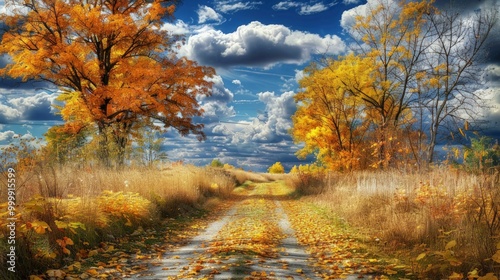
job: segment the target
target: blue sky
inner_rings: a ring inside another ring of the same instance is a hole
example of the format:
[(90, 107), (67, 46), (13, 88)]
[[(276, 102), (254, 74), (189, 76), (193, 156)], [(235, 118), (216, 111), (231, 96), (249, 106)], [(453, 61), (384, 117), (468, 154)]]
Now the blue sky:
[[(274, 162), (282, 161), (287, 169), (296, 164), (306, 163), (298, 160), (294, 154), (298, 148), (288, 134), (291, 124), (290, 116), (295, 112), (294, 94), (298, 91), (297, 81), (302, 77), (302, 69), (312, 61), (324, 55), (332, 56), (346, 54), (350, 41), (346, 31), (355, 11), (361, 13), (367, 0), (254, 1), (223, 0), (205, 1), (186, 1), (177, 10), (174, 21), (164, 24), (163, 28), (175, 34), (183, 34), (186, 39), (185, 45), (179, 50), (179, 54), (216, 69), (217, 74), (213, 79), (214, 84), (213, 95), (199, 100), (205, 111), (205, 116), (197, 121), (205, 124), (206, 141), (200, 143), (193, 137), (179, 137), (174, 131), (167, 134), (163, 145), (170, 159), (201, 165), (207, 164), (214, 158), (247, 169), (263, 171)], [(30, 134), (39, 137), (58, 120), (51, 105), (55, 97), (49, 85), (41, 83), (26, 83), (6, 78), (0, 79), (0, 145), (10, 142), (15, 134)], [(493, 40), (488, 58), (484, 65), (489, 75), (482, 76), (495, 106), (500, 105), (500, 72), (498, 52), (496, 46), (500, 46), (498, 41)], [(497, 0), (472, 1), (464, 0), (454, 0), (452, 5), (465, 14), (480, 8), (484, 9), (493, 5), (498, 6)], [(500, 110), (496, 107), (482, 112), (492, 125), (489, 132), (493, 135), (500, 132)], [(439, 6), (449, 5), (449, 0), (436, 1)], [(7, 57), (0, 59), (0, 67), (4, 67)]]

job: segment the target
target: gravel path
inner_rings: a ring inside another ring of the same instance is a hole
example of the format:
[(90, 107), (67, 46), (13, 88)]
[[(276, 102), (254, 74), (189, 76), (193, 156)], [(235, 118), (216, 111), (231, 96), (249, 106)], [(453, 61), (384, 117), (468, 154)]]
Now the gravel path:
[(222, 218), (210, 224), (202, 233), (195, 237), (186, 245), (172, 252), (166, 254), (161, 261), (156, 263), (146, 272), (133, 277), (135, 279), (165, 279), (174, 278), (181, 273), (184, 268), (190, 265), (192, 259), (205, 252), (205, 245), (215, 238), (220, 229), (223, 228), (234, 215), (237, 209), (234, 205)]
[(210, 224), (202, 233), (195, 237), (186, 245), (172, 252), (166, 254), (161, 261), (149, 265), (151, 269), (133, 277), (135, 279), (321, 279), (316, 277), (308, 264), (310, 256), (298, 242), (291, 227), (288, 217), (280, 203), (272, 193), (272, 183), (259, 184), (237, 203), (220, 219)]

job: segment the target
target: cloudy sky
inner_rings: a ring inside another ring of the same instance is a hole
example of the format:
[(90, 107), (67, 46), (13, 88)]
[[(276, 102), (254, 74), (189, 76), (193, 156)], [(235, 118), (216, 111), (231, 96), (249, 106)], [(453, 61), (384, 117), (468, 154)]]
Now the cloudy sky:
[[(252, 1), (214, 0), (210, 1), (186, 1), (177, 9), (175, 21), (165, 24), (163, 28), (177, 34), (185, 34), (186, 42), (178, 53), (202, 64), (214, 67), (218, 73), (213, 79), (214, 85), (213, 96), (199, 100), (206, 112), (204, 118), (196, 120), (205, 124), (205, 132), (208, 137), (207, 141), (199, 143), (194, 137), (180, 137), (172, 132), (167, 134), (164, 144), (170, 159), (202, 165), (209, 163), (213, 158), (247, 169), (262, 171), (276, 161), (281, 161), (287, 169), (295, 164), (306, 163), (298, 160), (294, 154), (298, 148), (287, 133), (291, 126), (290, 116), (295, 112), (294, 93), (298, 91), (297, 82), (302, 76), (302, 69), (313, 60), (325, 55), (332, 56), (345, 54), (349, 44), (348, 32), (344, 28), (353, 18), (354, 11), (361, 12), (367, 0)], [(59, 120), (51, 106), (55, 95), (49, 85), (42, 83), (26, 83), (6, 78), (0, 78), (0, 145), (12, 140), (12, 135), (29, 133), (40, 137), (48, 128)], [(485, 68), (489, 71), (482, 78), (496, 105), (500, 103), (500, 53), (495, 46), (500, 46), (500, 42), (492, 40)], [(438, 0), (437, 5), (441, 7), (451, 6), (464, 14), (476, 10), (498, 5), (497, 0)], [(491, 124), (489, 133), (500, 133), (500, 111), (497, 107), (484, 112)], [(7, 58), (3, 57), (0, 61), (0, 68), (5, 65)]]

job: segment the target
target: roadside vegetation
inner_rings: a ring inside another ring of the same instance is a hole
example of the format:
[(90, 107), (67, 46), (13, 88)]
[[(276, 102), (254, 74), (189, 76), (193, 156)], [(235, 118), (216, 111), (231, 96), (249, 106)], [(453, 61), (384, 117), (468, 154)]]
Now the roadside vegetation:
[[(109, 244), (118, 247), (129, 241), (131, 236), (141, 236), (146, 233), (156, 235), (157, 243), (161, 244), (166, 236), (171, 236), (174, 231), (190, 225), (182, 221), (189, 221), (219, 207), (224, 199), (228, 198), (234, 187), (248, 181), (263, 182), (278, 179), (280, 175), (251, 173), (225, 164), (220, 167), (197, 167), (179, 162), (163, 163), (156, 161), (152, 163), (136, 162), (129, 167), (112, 169), (88, 162), (70, 162), (61, 164), (51, 158), (46, 146), (38, 145), (39, 139), (21, 139), (19, 144), (1, 148), (0, 158), (2, 162), (0, 200), (0, 247), (2, 252), (8, 252), (11, 245), (16, 246), (16, 273), (10, 273), (7, 269), (7, 254), (1, 254), (0, 275), (2, 279), (27, 279), (30, 275), (45, 274), (49, 268), (56, 272), (60, 268), (69, 266), (76, 271), (86, 271), (97, 264), (102, 254), (107, 254)], [(8, 180), (13, 175), (15, 179), (15, 204), (13, 211), (16, 225), (15, 236), (15, 244), (8, 243), (10, 231), (7, 226), (11, 220), (7, 190)], [(138, 250), (137, 246), (131, 246), (125, 253), (130, 254)], [(143, 244), (144, 240), (136, 240), (134, 244)]]
[[(295, 96), (297, 110), (292, 117), (293, 126), (290, 132), (296, 143), (302, 145), (296, 156), (303, 158), (315, 157), (315, 164), (292, 167), (288, 183), (313, 203), (324, 205), (351, 225), (367, 233), (376, 243), (380, 251), (393, 255), (411, 265), (411, 271), (400, 277), (438, 279), (496, 279), (500, 274), (500, 149), (493, 139), (480, 135), (480, 110), (487, 98), (476, 93), (483, 85), (474, 76), (485, 68), (481, 63), (487, 43), (498, 23), (498, 10), (480, 11), (472, 15), (461, 15), (455, 11), (435, 8), (434, 1), (398, 1), (399, 5), (382, 0), (368, 3), (346, 30), (352, 42), (351, 52), (344, 56), (329, 57), (312, 63), (304, 69), (305, 75), (299, 82), (300, 90)], [(451, 144), (446, 158), (437, 146), (443, 143)]]
[[(218, 205), (220, 199), (226, 197), (236, 184), (235, 178), (222, 170), (178, 165), (161, 170), (151, 169), (129, 169), (116, 171), (90, 168), (82, 169), (67, 167), (60, 168), (38, 167), (42, 169), (16, 173), (19, 184), (16, 193), (16, 205), (15, 209), (16, 227), (15, 243), (17, 260), (16, 273), (8, 273), (5, 253), (1, 255), (1, 278), (6, 279), (14, 275), (18, 279), (27, 279), (29, 275), (45, 273), (48, 268), (57, 269), (67, 265), (81, 266), (86, 259), (106, 251), (101, 248), (108, 242), (115, 242), (139, 230), (158, 229), (157, 226), (167, 219), (197, 216)], [(0, 231), (0, 247), (2, 252), (8, 252), (8, 217), (6, 196), (2, 192)], [(2, 184), (2, 191), (7, 189)]]
[(305, 171), (307, 166), (301, 166), (302, 171), (297, 171), (287, 180), (288, 184), (295, 187), (300, 194), (311, 194), (301, 198), (307, 201), (325, 208), (351, 226), (356, 228), (366, 236), (366, 241), (376, 247), (379, 252), (398, 259), (411, 268), (406, 271), (406, 278), (448, 279), (476, 279), (480, 276), (500, 276), (500, 177), (498, 168), (488, 173), (475, 174), (450, 166), (437, 167), (425, 172), (417, 173), (400, 172), (395, 170), (361, 171), (346, 173), (338, 173), (318, 170), (315, 166), (312, 171)]
[[(493, 279), (480, 277), (499, 275), (500, 195), (500, 181), (497, 159), (499, 151), (497, 146), (485, 140), (474, 140), (471, 146), (460, 150), (450, 150), (449, 163), (423, 171), (403, 172), (394, 169), (364, 170), (348, 172), (334, 172), (319, 164), (295, 166), (287, 173), (253, 173), (222, 163), (215, 166), (198, 167), (177, 163), (136, 164), (126, 168), (108, 169), (90, 165), (70, 164), (61, 165), (46, 158), (44, 146), (35, 150), (36, 142), (23, 140), (20, 145), (2, 149), (3, 166), (11, 165), (16, 171), (16, 249), (19, 273), (14, 276), (24, 280), (30, 275), (44, 275), (72, 270), (91, 276), (98, 276), (99, 263), (116, 270), (125, 268), (109, 261), (109, 253), (122, 254), (122, 260), (139, 260), (131, 255), (154, 251), (161, 255), (167, 248), (154, 247), (170, 239), (170, 246), (184, 242), (206, 223), (206, 212), (212, 210), (218, 212), (231, 201), (231, 193), (236, 186), (279, 180), (283, 180), (292, 190), (290, 197), (314, 205), (306, 209), (321, 209), (332, 223), (350, 228), (372, 252), (377, 252), (377, 263), (392, 259), (391, 263), (402, 263), (397, 267), (389, 267), (389, 275), (408, 278)], [(2, 212), (0, 245), (3, 251), (8, 251), (8, 212)], [(299, 218), (296, 227), (303, 236), (304, 245), (310, 247), (309, 238), (318, 239)], [(4, 169), (2, 184), (7, 182), (8, 170)], [(15, 164), (7, 162), (14, 155), (18, 156)], [(2, 209), (7, 209), (8, 201), (1, 200)], [(2, 255), (2, 266), (6, 265), (6, 256)], [(384, 265), (379, 267), (378, 272), (388, 268)], [(133, 272), (143, 267), (128, 268)], [(295, 210), (292, 202), (287, 207)], [(172, 238), (176, 233), (183, 238)], [(321, 247), (314, 252), (322, 254)], [(13, 275), (3, 274), (4, 279)], [(3, 193), (8, 187), (2, 186)]]

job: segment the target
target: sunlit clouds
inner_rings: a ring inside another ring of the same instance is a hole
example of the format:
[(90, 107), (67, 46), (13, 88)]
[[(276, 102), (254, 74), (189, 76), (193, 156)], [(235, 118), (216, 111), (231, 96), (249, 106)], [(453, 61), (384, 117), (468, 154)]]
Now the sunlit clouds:
[(346, 51), (346, 44), (336, 35), (327, 35), (323, 37), (306, 32), (291, 30), (285, 26), (277, 24), (267, 25), (257, 21), (254, 21), (246, 25), (239, 26), (234, 32), (226, 33), (216, 29), (209, 29), (202, 33), (198, 33), (190, 36), (181, 53), (201, 63), (217, 67), (223, 67), (244, 66), (269, 68), (279, 63), (296, 64), (302, 64), (311, 59), (312, 55), (319, 54), (337, 55)]

